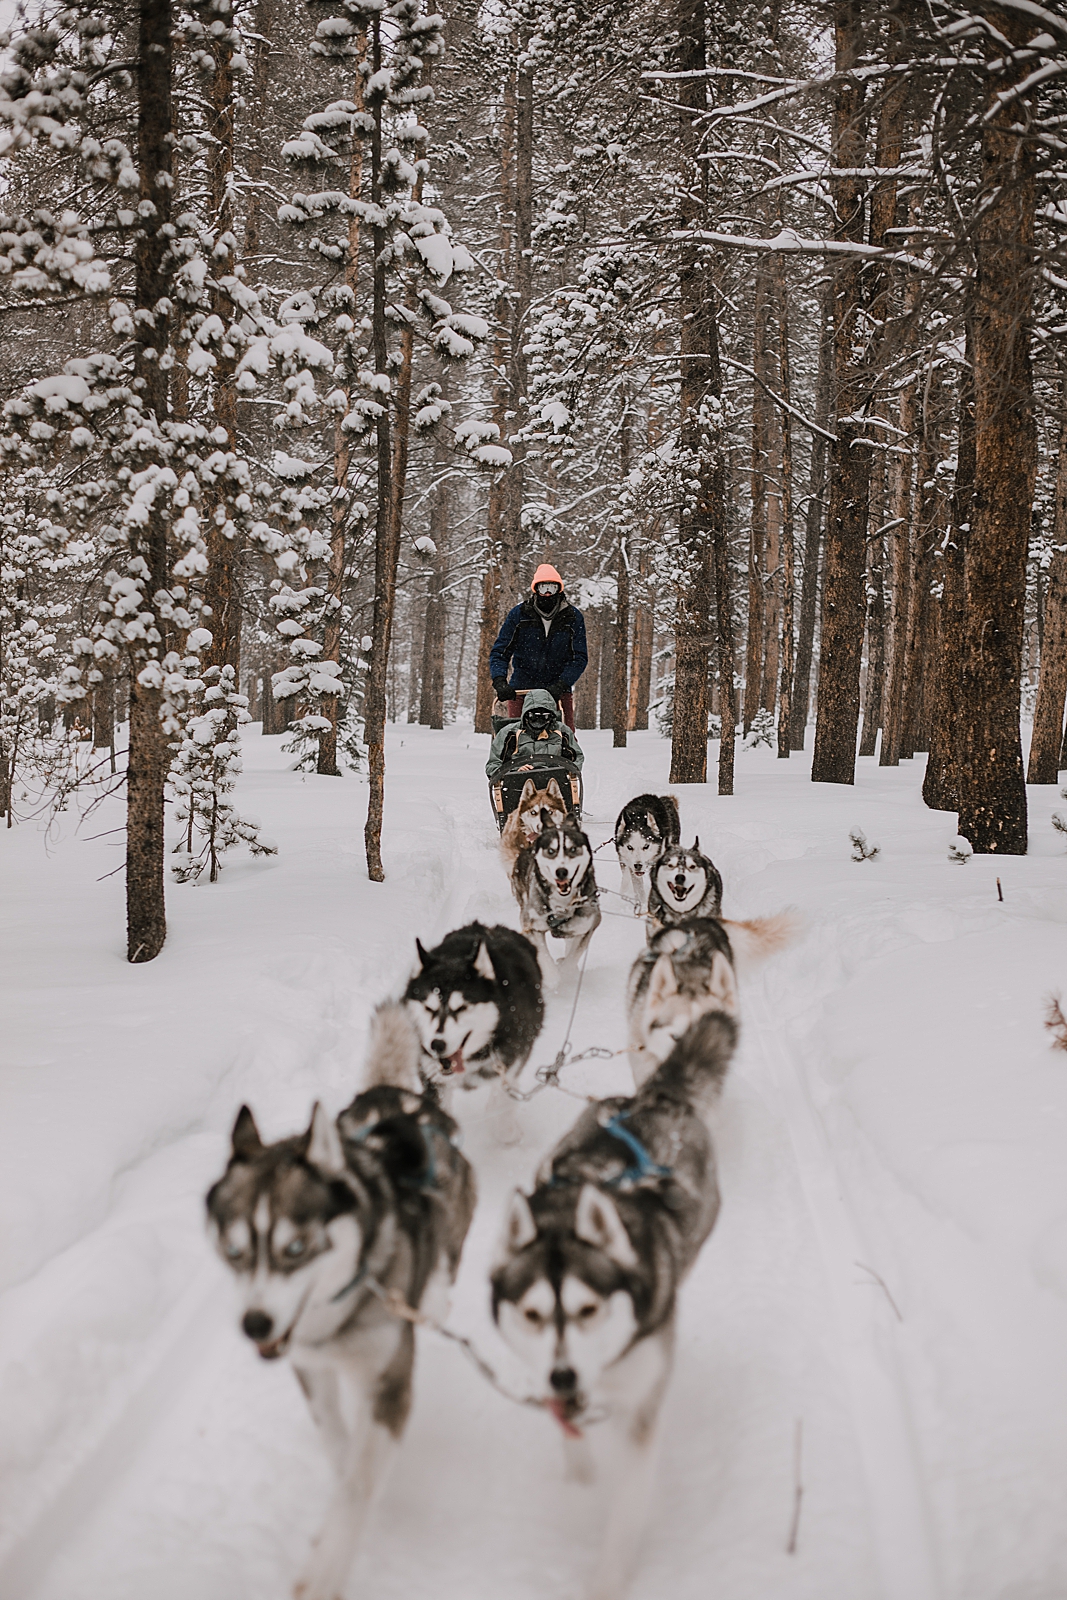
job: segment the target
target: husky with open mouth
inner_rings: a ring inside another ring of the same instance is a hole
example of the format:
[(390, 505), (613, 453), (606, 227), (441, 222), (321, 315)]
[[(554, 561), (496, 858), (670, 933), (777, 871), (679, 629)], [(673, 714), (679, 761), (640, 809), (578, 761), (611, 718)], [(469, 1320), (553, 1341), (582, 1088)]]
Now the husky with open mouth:
[(721, 1012), (700, 1017), (635, 1097), (605, 1099), (590, 1105), (541, 1167), (532, 1195), (514, 1194), (492, 1280), (492, 1312), (503, 1337), (536, 1373), (546, 1404), (562, 1426), (569, 1475), (586, 1479), (592, 1469), (583, 1427), (600, 1422), (611, 1432), (610, 1458), (618, 1473), (589, 1600), (619, 1600), (632, 1577), (651, 1490), (658, 1415), (672, 1366), (678, 1290), (717, 1218), (719, 1195), (708, 1123), (736, 1044), (737, 1022)]
[(523, 787), (518, 804), (509, 817), (500, 835), (500, 849), (507, 871), (512, 872), (520, 850), (530, 843), (543, 827), (543, 813), (549, 815), (555, 827), (565, 819), (568, 809), (557, 779), (552, 776), (544, 789), (538, 789), (533, 779), (527, 779)]
[(440, 944), (427, 952), (417, 939), (418, 965), (401, 999), (420, 1040), (419, 1074), (426, 1083), (474, 1088), (488, 1079), (516, 1080), (525, 1064), (543, 1024), (542, 977), (535, 950), (523, 934), (502, 926), (487, 927), (476, 922), (447, 934)]
[(721, 912), (722, 880), (712, 861), (700, 851), (699, 838), (695, 838), (693, 847), (687, 849), (677, 845), (663, 852), (655, 861), (651, 869), (651, 880), (647, 904), (647, 927), (649, 939), (660, 928), (678, 923), (692, 917), (718, 918)]
[(575, 967), (602, 919), (590, 842), (575, 818), (569, 814), (558, 827), (545, 812), (541, 833), (520, 853), (512, 875), (512, 885), (519, 907), (523, 932), (537, 948), (546, 982), (554, 982), (555, 970), (546, 946), (548, 934), (567, 943), (566, 962)]
[(413, 1323), (388, 1308), (389, 1297), (414, 1310), (449, 1293), (476, 1201), (473, 1171), (456, 1146), (456, 1126), (432, 1093), (422, 1093), (416, 1070), (418, 1043), (402, 1008), (380, 1007), (372, 1033), (369, 1085), (334, 1123), (319, 1104), (305, 1133), (269, 1145), (262, 1142), (250, 1109), (243, 1105), (234, 1124), (229, 1165), (207, 1196), (208, 1219), (220, 1253), (237, 1278), (242, 1303), (241, 1328), (266, 1361), (289, 1356), (338, 1478), (321, 1533), (296, 1593), (303, 1600), (335, 1600), (342, 1590), (374, 1500), (383, 1484), (410, 1411), (414, 1347)]
[(672, 795), (643, 794), (627, 802), (617, 818), (614, 837), (622, 878), (623, 896), (632, 900), (642, 913), (647, 909), (651, 868), (658, 856), (680, 840), (680, 823), (677, 799)]

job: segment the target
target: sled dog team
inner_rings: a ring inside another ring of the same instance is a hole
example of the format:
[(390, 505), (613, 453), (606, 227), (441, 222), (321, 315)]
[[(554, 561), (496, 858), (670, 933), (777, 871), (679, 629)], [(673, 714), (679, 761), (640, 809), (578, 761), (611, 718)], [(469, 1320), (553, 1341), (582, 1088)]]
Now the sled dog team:
[[(515, 1085), (543, 1025), (542, 981), (559, 982), (546, 938), (565, 941), (564, 970), (575, 968), (601, 919), (592, 848), (553, 780), (540, 792), (531, 779), (501, 838), (523, 931), (475, 923), (450, 933), (431, 951), (416, 940), (417, 966), (400, 1000), (382, 1003), (372, 1017), (363, 1089), (335, 1121), (317, 1104), (305, 1133), (264, 1145), (247, 1105), (237, 1114), (227, 1170), (207, 1195), (208, 1218), (220, 1252), (239, 1280), (243, 1330), (265, 1360), (289, 1357), (336, 1473), (336, 1486), (297, 1594), (303, 1600), (339, 1600), (369, 1514), (402, 1436), (411, 1403), (416, 1321), (443, 1320), (477, 1197), (474, 1173), (459, 1147), (451, 1090), (494, 1080), (502, 1097)], [(623, 807), (614, 834), (624, 885), (646, 920), (648, 943), (628, 977), (629, 1048), (636, 1093), (592, 1101), (538, 1170), (532, 1193), (512, 1196), (490, 1278), (492, 1314), (504, 1340), (530, 1367), (538, 1398), (561, 1427), (568, 1476), (585, 1481), (593, 1471), (583, 1427), (597, 1421), (612, 1431), (616, 1481), (589, 1600), (621, 1597), (635, 1566), (651, 1486), (657, 1418), (671, 1369), (678, 1290), (715, 1222), (720, 1203), (709, 1121), (738, 1038), (734, 953), (768, 954), (788, 939), (788, 916), (731, 924), (720, 919), (722, 881), (698, 843), (682, 849), (675, 799), (644, 794)]]

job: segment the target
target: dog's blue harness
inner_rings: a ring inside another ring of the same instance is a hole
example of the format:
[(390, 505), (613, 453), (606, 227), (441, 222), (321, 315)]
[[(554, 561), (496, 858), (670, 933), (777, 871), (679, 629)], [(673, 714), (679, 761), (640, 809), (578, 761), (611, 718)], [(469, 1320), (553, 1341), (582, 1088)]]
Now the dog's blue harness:
[(628, 1113), (620, 1112), (603, 1124), (604, 1130), (626, 1147), (633, 1158), (633, 1163), (621, 1173), (605, 1182), (605, 1187), (616, 1188), (625, 1185), (633, 1185), (649, 1179), (657, 1180), (672, 1177), (672, 1169), (653, 1161), (647, 1149), (632, 1131), (624, 1125)]

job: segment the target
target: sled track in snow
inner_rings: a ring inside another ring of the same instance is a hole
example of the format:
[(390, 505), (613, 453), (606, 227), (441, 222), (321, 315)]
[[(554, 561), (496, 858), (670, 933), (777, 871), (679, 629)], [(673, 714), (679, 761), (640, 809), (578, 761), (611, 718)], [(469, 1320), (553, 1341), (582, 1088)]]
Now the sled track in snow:
[(867, 1255), (845, 1197), (824, 1125), (810, 1094), (802, 1064), (775, 1024), (767, 979), (752, 984), (745, 995), (741, 1022), (749, 1039), (756, 1038), (758, 1055), (790, 1137), (800, 1183), (820, 1250), (836, 1318), (842, 1368), (862, 1468), (882, 1600), (942, 1600), (943, 1589), (921, 1475), (908, 1398), (897, 1355), (895, 1313), (886, 1295), (857, 1295), (856, 1270)]

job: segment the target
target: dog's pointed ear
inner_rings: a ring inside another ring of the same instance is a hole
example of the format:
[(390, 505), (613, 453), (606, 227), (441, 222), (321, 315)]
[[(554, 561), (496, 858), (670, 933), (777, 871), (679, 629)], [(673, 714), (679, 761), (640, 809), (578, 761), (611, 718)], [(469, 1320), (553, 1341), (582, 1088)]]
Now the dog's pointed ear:
[(416, 938), (416, 947), (420, 968), (424, 968), (428, 965), (429, 957), (420, 940)]
[(557, 780), (554, 777), (550, 779), (545, 792), (549, 798), (559, 801), (562, 806), (564, 803), (562, 792)]
[(231, 1136), (233, 1159), (249, 1162), (255, 1159), (263, 1149), (263, 1144), (252, 1113), (247, 1104), (242, 1104), (235, 1120)]
[(498, 1260), (503, 1262), (527, 1247), (537, 1237), (537, 1228), (526, 1196), (519, 1190), (515, 1190), (510, 1203), (498, 1252)]
[(708, 981), (708, 992), (719, 1004), (722, 1010), (731, 1015), (736, 1015), (739, 1008), (735, 973), (731, 963), (725, 954), (720, 951), (716, 953), (711, 964)]
[(484, 940), (479, 945), (473, 964), (473, 970), (479, 976), (489, 982), (495, 982), (496, 976), (488, 950)]
[(622, 1267), (633, 1268), (638, 1264), (636, 1253), (616, 1208), (610, 1198), (592, 1184), (586, 1183), (580, 1193), (575, 1218), (575, 1234), (583, 1242), (602, 1252)]
[(658, 838), (662, 837), (656, 818), (650, 810), (646, 814), (646, 819), (650, 831), (654, 837)]
[(678, 992), (677, 980), (673, 965), (668, 954), (662, 954), (657, 958), (650, 976), (648, 1000), (650, 1006), (654, 1006)]
[(527, 779), (524, 785), (521, 793), (519, 802), (520, 806), (526, 803), (537, 791), (536, 786), (533, 779)]
[(327, 1174), (339, 1174), (346, 1170), (342, 1143), (336, 1125), (320, 1102), (315, 1102), (308, 1132), (305, 1159), (320, 1171)]
[(695, 852), (699, 852), (700, 848), (700, 844), (699, 837), (695, 835), (693, 849)]

